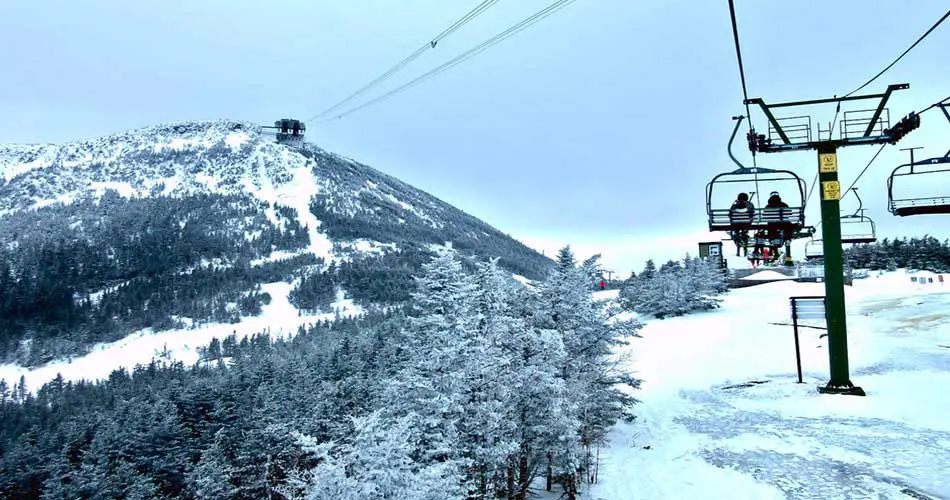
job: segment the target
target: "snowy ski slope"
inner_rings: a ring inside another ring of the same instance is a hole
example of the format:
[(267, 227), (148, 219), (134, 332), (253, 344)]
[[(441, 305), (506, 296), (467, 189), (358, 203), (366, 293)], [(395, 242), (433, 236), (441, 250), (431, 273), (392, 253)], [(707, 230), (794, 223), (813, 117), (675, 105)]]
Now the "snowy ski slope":
[[(641, 339), (635, 339), (629, 349), (631, 369), (644, 379), (637, 422), (619, 425), (612, 431), (610, 444), (600, 452), (599, 482), (583, 498), (611, 500), (642, 499), (805, 499), (950, 498), (950, 342), (950, 285), (914, 286), (903, 271), (857, 280), (846, 289), (852, 382), (864, 388), (868, 397), (817, 394), (816, 387), (828, 381), (828, 353), (820, 329), (799, 329), (805, 384), (797, 384), (792, 326), (771, 325), (790, 321), (788, 296), (824, 295), (823, 284), (778, 282), (730, 291), (720, 310), (659, 321), (646, 318)], [(764, 382), (743, 387), (730, 387), (752, 381)]]

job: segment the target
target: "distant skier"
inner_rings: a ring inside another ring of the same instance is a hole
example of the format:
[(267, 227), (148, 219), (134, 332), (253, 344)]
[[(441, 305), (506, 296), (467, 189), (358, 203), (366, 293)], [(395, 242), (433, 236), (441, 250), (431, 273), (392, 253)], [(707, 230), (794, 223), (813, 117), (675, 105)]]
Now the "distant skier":
[(606, 286), (606, 281), (602, 279), (599, 284), (601, 290), (605, 290)]

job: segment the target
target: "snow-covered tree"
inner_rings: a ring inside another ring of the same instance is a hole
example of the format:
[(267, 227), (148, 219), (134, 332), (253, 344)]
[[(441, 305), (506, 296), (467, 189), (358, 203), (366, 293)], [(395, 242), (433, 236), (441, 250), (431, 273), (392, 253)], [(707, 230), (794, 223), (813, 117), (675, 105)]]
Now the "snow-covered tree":
[(566, 361), (563, 339), (555, 329), (542, 327), (541, 323), (546, 319), (541, 312), (541, 298), (533, 291), (523, 288), (514, 292), (511, 298), (510, 314), (515, 323), (503, 343), (510, 365), (507, 383), (511, 389), (512, 403), (505, 413), (515, 425), (514, 439), (518, 449), (509, 456), (505, 473), (498, 480), (508, 497), (522, 500), (526, 498), (527, 489), (542, 467), (552, 467), (553, 458), (550, 452), (562, 441), (573, 439), (577, 431), (576, 419), (572, 417), (563, 371)]
[(721, 300), (718, 296), (727, 291), (725, 276), (711, 261), (692, 257), (687, 254), (681, 262), (670, 261), (663, 265), (659, 270), (655, 270), (651, 259), (640, 276), (627, 281), (621, 293), (624, 299), (620, 303), (626, 308), (644, 314), (651, 314), (661, 319), (668, 316), (679, 316), (698, 310), (706, 310), (718, 307)]
[(191, 494), (198, 498), (213, 500), (225, 500), (229, 498), (232, 491), (230, 480), (233, 470), (223, 455), (219, 445), (221, 441), (217, 440), (212, 446), (201, 453), (200, 460), (188, 475), (188, 482), (192, 490)]
[(660, 290), (660, 284), (657, 279), (658, 273), (654, 262), (651, 258), (645, 264), (644, 268), (639, 276), (632, 273), (631, 278), (626, 281), (620, 292), (621, 304), (625, 309), (636, 311), (643, 314), (649, 314), (662, 307), (663, 300)]
[(519, 448), (517, 437), (518, 427), (513, 411), (519, 396), (513, 385), (519, 378), (517, 354), (510, 347), (511, 338), (524, 334), (513, 311), (513, 299), (516, 283), (499, 268), (496, 259), (486, 263), (477, 263), (474, 278), (476, 287), (473, 298), (477, 322), (476, 334), (466, 365), (467, 376), (473, 383), (468, 394), (469, 400), (466, 406), (466, 413), (460, 423), (463, 455), (471, 460), (467, 488), (470, 498), (491, 498), (498, 486), (497, 482), (506, 475), (508, 460)]
[(410, 416), (393, 419), (385, 417), (378, 411), (367, 416), (354, 419), (355, 437), (353, 445), (344, 445), (335, 456), (330, 453), (334, 443), (317, 443), (311, 438), (302, 435), (298, 438), (303, 449), (315, 455), (321, 463), (307, 474), (295, 477), (280, 493), (294, 500), (361, 500), (365, 499), (394, 500), (455, 500), (463, 497), (459, 472), (452, 462), (434, 462), (421, 466), (413, 457), (416, 453), (412, 427), (416, 424)]
[(413, 458), (421, 464), (459, 460), (459, 422), (466, 410), (467, 392), (471, 384), (465, 369), (475, 341), (477, 320), (474, 310), (474, 298), (475, 284), (451, 250), (442, 248), (432, 260), (423, 266), (423, 275), (416, 278), (417, 289), (412, 295), (415, 315), (410, 318), (405, 334), (410, 355), (405, 367), (390, 381), (383, 394), (384, 418), (392, 419), (404, 415), (411, 416), (413, 436), (411, 441), (415, 447)]
[[(579, 265), (574, 264), (573, 259), (558, 259), (558, 265), (540, 287), (539, 327), (552, 330), (561, 338), (565, 355), (558, 373), (565, 386), (565, 400), (559, 409), (560, 417), (574, 426), (574, 434), (560, 440), (550, 451), (556, 474), (561, 477), (569, 495), (577, 485), (577, 471), (591, 468), (590, 448), (603, 440), (607, 429), (624, 414), (624, 407), (632, 401), (618, 386), (627, 382), (610, 358), (614, 348), (624, 343), (626, 337), (636, 333), (637, 325), (629, 322), (608, 323), (602, 305), (595, 302), (589, 285), (590, 279), (597, 271), (597, 260), (596, 256)], [(560, 255), (565, 255), (569, 250), (565, 248)]]
[[(353, 438), (319, 445), (314, 437), (308, 445), (320, 462), (309, 474), (293, 476), (283, 493), (290, 498), (478, 499), (505, 498), (525, 500), (531, 481), (541, 473), (563, 484), (571, 496), (581, 484), (578, 473), (592, 466), (590, 448), (603, 440), (608, 427), (624, 416), (633, 400), (618, 387), (637, 382), (619, 371), (611, 354), (624, 337), (635, 334), (638, 323), (608, 321), (604, 306), (594, 301), (590, 284), (598, 265), (596, 256), (578, 265), (568, 247), (559, 253), (558, 267), (537, 290), (518, 285), (494, 261), (474, 264), (474, 273), (467, 273), (452, 250), (442, 249), (424, 268), (413, 294), (412, 311), (397, 339), (408, 350), (384, 385), (371, 415), (354, 419)], [(331, 368), (340, 362), (330, 359)]]

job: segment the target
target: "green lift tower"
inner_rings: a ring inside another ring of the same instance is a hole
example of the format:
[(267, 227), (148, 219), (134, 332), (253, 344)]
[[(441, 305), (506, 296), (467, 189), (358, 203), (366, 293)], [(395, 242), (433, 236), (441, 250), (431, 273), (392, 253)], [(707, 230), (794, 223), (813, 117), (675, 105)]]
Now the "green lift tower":
[[(892, 84), (881, 94), (839, 97), (806, 101), (766, 104), (762, 98), (744, 99), (745, 105), (758, 105), (769, 122), (768, 134), (756, 134), (753, 127), (748, 134), (749, 147), (753, 154), (810, 150), (817, 150), (818, 174), (821, 190), (822, 239), (824, 249), (825, 291), (830, 367), (830, 381), (817, 389), (823, 393), (866, 395), (862, 388), (854, 385), (850, 379), (847, 338), (842, 241), (839, 201), (842, 196), (838, 175), (837, 149), (847, 146), (882, 144), (895, 144), (908, 133), (921, 125), (919, 115), (912, 113), (890, 126), (888, 110), (885, 105), (892, 92), (909, 88), (909, 84)], [(871, 109), (846, 111), (840, 124), (839, 139), (833, 139), (833, 125), (825, 131), (818, 127), (818, 139), (812, 139), (811, 117), (805, 116), (776, 118), (773, 109), (834, 103), (840, 107), (841, 102), (878, 99), (878, 105)], [(829, 138), (823, 140), (819, 137), (825, 132)]]

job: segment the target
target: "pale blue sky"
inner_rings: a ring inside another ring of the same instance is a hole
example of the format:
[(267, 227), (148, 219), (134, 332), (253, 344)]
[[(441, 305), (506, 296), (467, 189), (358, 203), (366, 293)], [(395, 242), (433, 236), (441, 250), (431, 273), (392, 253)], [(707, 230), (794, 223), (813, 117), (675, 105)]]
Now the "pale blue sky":
[[(712, 175), (733, 168), (724, 150), (735, 115), (744, 112), (727, 1), (673, 0), (662, 1), (578, 0), (543, 21), (417, 87), (337, 121), (308, 124), (308, 139), (324, 148), (357, 159), (427, 191), (542, 249), (572, 243), (580, 253), (604, 251), (606, 264), (625, 273), (651, 255), (660, 260), (696, 251), (696, 241), (706, 235), (704, 189)], [(224, 118), (269, 122), (284, 115), (306, 119), (336, 103), (423, 44), (477, 4), (477, 0), (379, 0), (254, 2), (242, 0), (49, 1), (4, 3), (0, 10), (0, 142), (58, 142), (91, 137), (167, 121)], [(947, 0), (882, 1), (862, 0), (775, 2), (735, 0), (749, 94), (773, 102), (828, 97), (849, 92), (882, 69), (947, 11)], [(907, 160), (900, 147), (925, 146), (920, 156), (941, 156), (950, 146), (950, 123), (932, 110), (918, 129), (896, 147), (888, 147), (857, 185), (881, 236), (931, 233), (946, 238), (949, 216), (892, 217), (886, 210), (885, 178), (893, 167)], [(950, 95), (950, 24), (946, 23), (861, 94), (881, 92), (889, 83), (910, 83), (911, 89), (896, 93), (888, 104), (893, 119)], [(353, 105), (403, 83), (484, 40), (549, 4), (549, 0), (503, 0)], [(813, 152), (759, 156), (761, 166), (793, 169), (811, 184), (817, 163)], [(852, 147), (838, 152), (843, 187), (848, 186), (878, 147)], [(834, 105), (810, 110), (813, 120), (827, 123), (834, 115)], [(736, 151), (742, 161), (751, 161), (740, 135)], [(753, 111), (753, 124), (764, 131), (765, 118)], [(818, 208), (814, 202), (807, 215), (817, 222)]]

